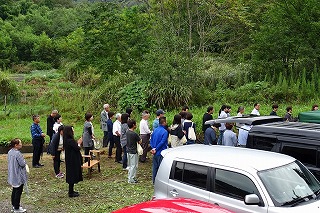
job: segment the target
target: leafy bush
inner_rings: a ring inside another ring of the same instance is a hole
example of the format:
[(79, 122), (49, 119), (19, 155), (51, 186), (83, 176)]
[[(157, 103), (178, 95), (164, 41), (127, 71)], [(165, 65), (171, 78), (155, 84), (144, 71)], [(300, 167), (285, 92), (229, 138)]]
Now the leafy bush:
[(6, 96), (6, 98), (18, 99), (19, 95), (18, 87), (15, 81), (10, 79), (6, 73), (2, 72), (0, 74), (0, 97), (2, 96)]
[(65, 64), (64, 68), (65, 78), (70, 81), (72, 82), (76, 82), (78, 78), (80, 75), (81, 73), (82, 75), (82, 70), (79, 65), (77, 61), (72, 61), (74, 62), (69, 62)]
[(31, 73), (31, 69), (32, 71), (31, 67), (23, 64), (13, 64), (11, 68), (14, 73), (18, 73), (27, 74)]
[(89, 67), (85, 70), (82, 70), (82, 74), (78, 76), (78, 77), (75, 81), (79, 86), (84, 87), (84, 86), (95, 87), (98, 85), (99, 85), (101, 75), (99, 74), (94, 74), (96, 73), (96, 69), (92, 68), (93, 67)]
[(102, 106), (105, 102), (106, 103), (110, 104), (113, 109), (111, 110), (116, 110), (118, 106), (118, 100), (120, 99), (119, 92), (124, 87), (132, 82), (136, 81), (137, 77), (131, 73), (118, 73), (118, 72), (111, 75), (106, 74), (101, 78), (105, 78), (98, 87), (91, 91), (90, 106), (91, 112), (99, 112), (102, 110)]
[(126, 109), (127, 107), (131, 107), (132, 109), (136, 109), (139, 111), (141, 111), (147, 108), (149, 108), (148, 103), (148, 97), (147, 88), (149, 87), (150, 83), (146, 81), (140, 80), (136, 80), (124, 86), (118, 93), (119, 98), (118, 105), (122, 110)]
[(33, 61), (29, 63), (28, 63), (27, 67), (28, 65), (29, 69), (34, 70), (50, 70), (52, 69), (52, 65), (49, 63), (47, 63), (39, 61)]

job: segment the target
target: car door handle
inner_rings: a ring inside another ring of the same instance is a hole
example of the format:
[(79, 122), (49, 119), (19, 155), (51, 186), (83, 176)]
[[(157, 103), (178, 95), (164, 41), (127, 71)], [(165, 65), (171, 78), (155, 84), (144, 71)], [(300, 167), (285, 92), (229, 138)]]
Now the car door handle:
[(180, 194), (174, 189), (169, 191), (170, 193), (173, 197), (176, 197)]
[(217, 203), (213, 203), (218, 206), (220, 205)]

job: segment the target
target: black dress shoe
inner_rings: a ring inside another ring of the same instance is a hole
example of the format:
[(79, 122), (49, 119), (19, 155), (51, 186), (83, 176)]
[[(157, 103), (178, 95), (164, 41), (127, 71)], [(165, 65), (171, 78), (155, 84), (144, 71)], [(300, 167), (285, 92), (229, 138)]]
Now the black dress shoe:
[(39, 164), (37, 165), (41, 167), (45, 165), (39, 163)]
[(33, 168), (40, 168), (42, 166), (36, 165), (34, 165)]
[(74, 190), (73, 194), (78, 194), (79, 196), (79, 192), (75, 191)]
[(70, 194), (69, 192), (69, 197), (78, 197), (79, 195), (79, 193), (77, 193), (74, 192)]

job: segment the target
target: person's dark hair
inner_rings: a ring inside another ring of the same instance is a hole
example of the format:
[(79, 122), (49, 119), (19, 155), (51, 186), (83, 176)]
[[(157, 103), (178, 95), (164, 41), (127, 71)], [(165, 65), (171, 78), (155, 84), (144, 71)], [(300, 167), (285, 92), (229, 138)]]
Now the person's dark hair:
[(213, 106), (209, 106), (207, 109), (207, 112), (209, 112), (213, 110)]
[(61, 115), (60, 114), (56, 114), (55, 118), (54, 116), (54, 120), (56, 123), (58, 119), (59, 120), (60, 117), (61, 119)]
[(188, 120), (192, 120), (193, 116), (192, 113), (188, 112), (186, 114), (186, 119)]
[(186, 119), (186, 111), (182, 111), (178, 114), (180, 115), (182, 119)]
[(9, 145), (10, 148), (16, 147), (14, 146), (18, 144), (22, 141), (18, 138), (13, 138), (15, 139), (12, 139)]
[(173, 125), (177, 124), (180, 125), (181, 125), (181, 118), (182, 118), (180, 114), (176, 114), (174, 117), (173, 121)]
[(219, 115), (220, 117), (221, 112), (225, 110), (226, 107), (227, 109), (227, 106), (226, 105), (222, 105), (219, 111), (218, 117)]
[(273, 104), (272, 107), (272, 109), (275, 109), (279, 107), (278, 104)]
[(159, 120), (159, 124), (162, 125), (166, 122), (166, 117), (160, 117)]
[(254, 107), (255, 107), (260, 103), (254, 103)]
[(92, 116), (93, 116), (92, 113), (86, 113), (85, 116), (85, 120), (88, 121), (89, 121)]
[(238, 113), (243, 110), (244, 110), (244, 106), (239, 106), (237, 112)]
[(288, 106), (286, 109), (286, 110), (288, 113), (291, 109), (292, 111), (292, 106)]
[(231, 123), (226, 123), (225, 125), (226, 129), (231, 130), (233, 128), (233, 124)]
[(35, 121), (39, 116), (40, 118), (40, 116), (36, 114), (32, 116), (33, 121)]
[(312, 106), (311, 112), (312, 111), (314, 111), (316, 107), (319, 107), (317, 106), (319, 105), (315, 104), (313, 105)]
[(188, 109), (189, 111), (189, 107), (186, 105), (185, 104), (182, 108), (182, 111), (186, 111)]
[(215, 123), (211, 126), (218, 128), (222, 126), (221, 125), (220, 123)]
[(133, 118), (132, 120), (128, 120), (127, 123), (129, 129), (133, 128), (134, 125), (136, 125), (136, 122)]
[(74, 136), (73, 127), (71, 126), (64, 126), (63, 139), (63, 146), (66, 147), (66, 144), (69, 139), (73, 139), (74, 141)]
[(108, 112), (108, 116), (110, 119), (113, 115), (114, 116), (115, 113), (113, 112)]
[(64, 126), (62, 125), (58, 127), (58, 133), (59, 133), (64, 130)]
[(58, 127), (58, 132), (59, 134), (62, 130), (63, 132), (64, 126), (62, 125)]
[(228, 109), (229, 109), (233, 108), (229, 105), (226, 105), (227, 110)]
[(129, 116), (129, 118), (133, 110), (131, 109), (133, 108), (126, 108), (126, 112)]
[(123, 124), (128, 122), (129, 118), (130, 117), (128, 113), (123, 113), (121, 116), (121, 123)]

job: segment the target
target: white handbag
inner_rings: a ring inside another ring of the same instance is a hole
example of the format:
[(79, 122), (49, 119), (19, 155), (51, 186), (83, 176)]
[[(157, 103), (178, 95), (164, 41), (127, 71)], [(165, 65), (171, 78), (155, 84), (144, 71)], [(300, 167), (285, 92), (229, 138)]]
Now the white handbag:
[(143, 154), (143, 150), (140, 144), (138, 142), (137, 144), (137, 151), (138, 155), (142, 155)]

